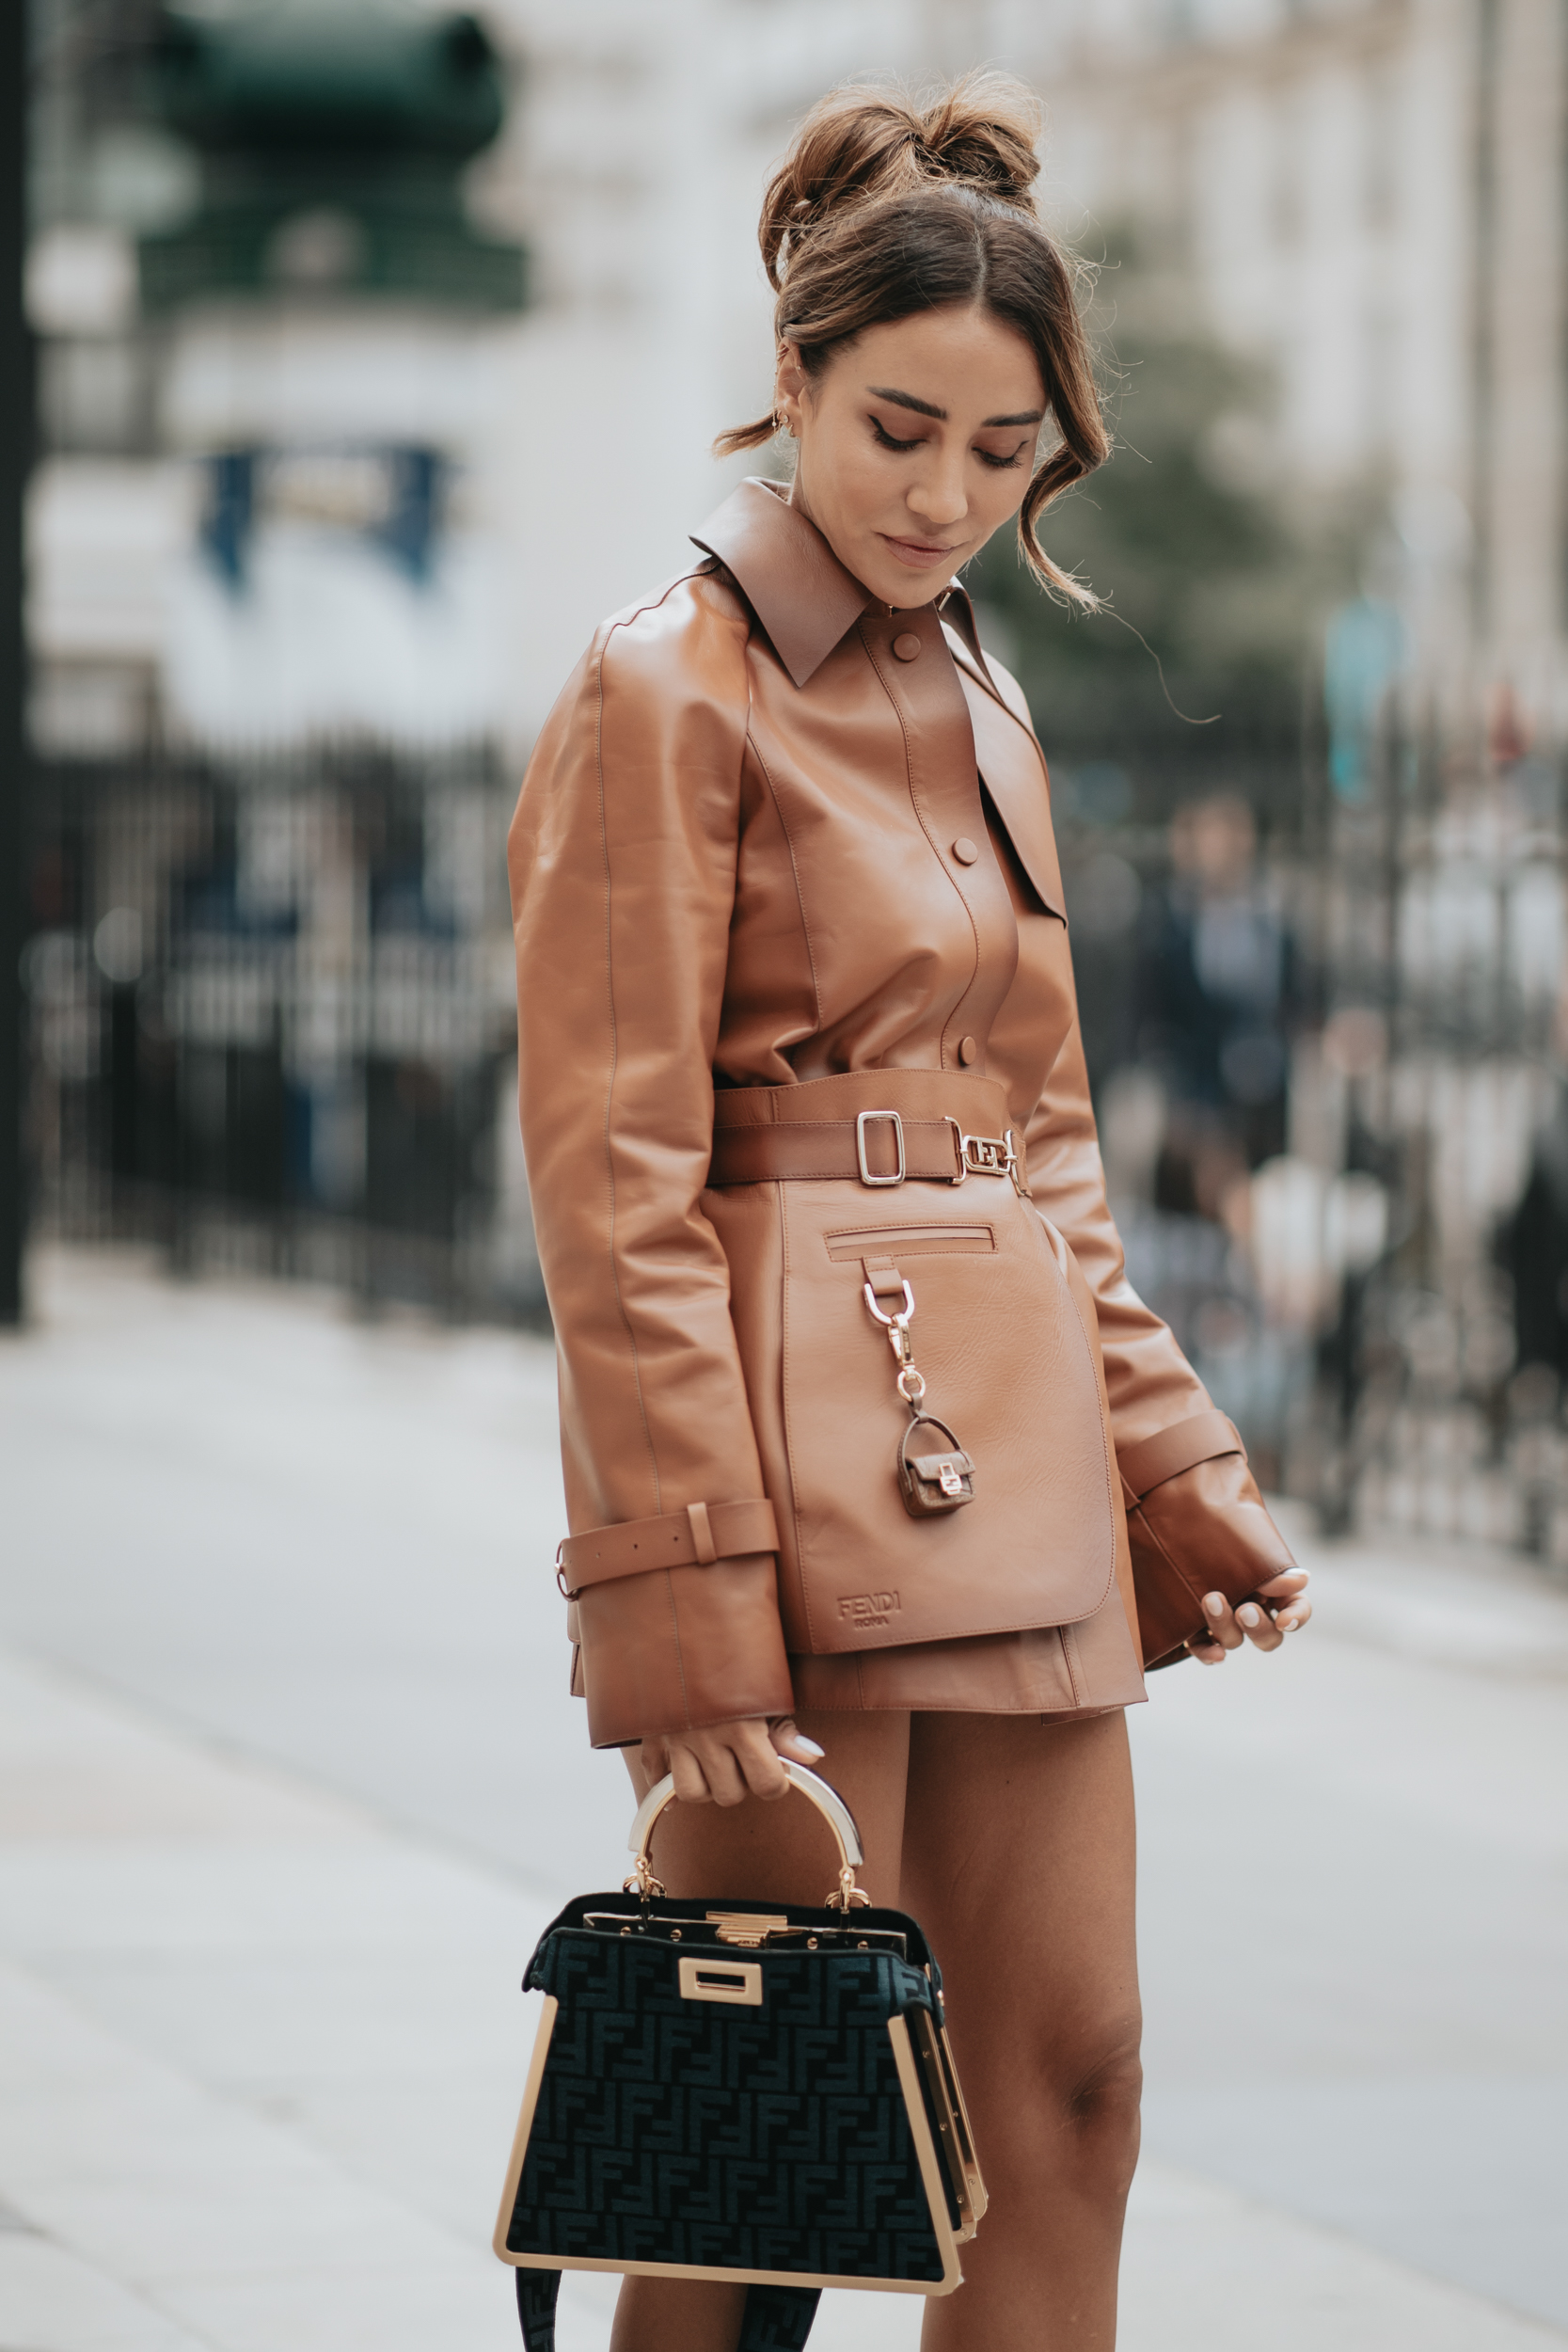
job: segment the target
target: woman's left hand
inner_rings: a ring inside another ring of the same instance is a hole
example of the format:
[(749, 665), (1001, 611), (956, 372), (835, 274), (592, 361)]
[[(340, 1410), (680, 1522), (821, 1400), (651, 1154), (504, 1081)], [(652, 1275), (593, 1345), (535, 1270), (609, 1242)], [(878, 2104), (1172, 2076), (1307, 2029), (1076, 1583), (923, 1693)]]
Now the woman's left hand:
[(1287, 1571), (1259, 1586), (1257, 1593), (1233, 1609), (1221, 1593), (1212, 1592), (1203, 1600), (1207, 1632), (1190, 1637), (1186, 1645), (1191, 1655), (1206, 1665), (1223, 1664), (1227, 1653), (1248, 1641), (1264, 1652), (1277, 1648), (1288, 1632), (1306, 1625), (1311, 1615), (1311, 1603), (1304, 1596), (1309, 1573), (1299, 1568)]

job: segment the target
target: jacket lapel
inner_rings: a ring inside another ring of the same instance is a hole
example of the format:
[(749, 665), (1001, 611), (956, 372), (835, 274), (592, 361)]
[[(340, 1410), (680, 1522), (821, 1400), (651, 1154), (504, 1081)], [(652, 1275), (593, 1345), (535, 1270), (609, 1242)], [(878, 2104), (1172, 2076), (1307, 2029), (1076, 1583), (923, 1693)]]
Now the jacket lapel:
[(954, 628), (944, 629), (970, 712), (978, 769), (1024, 871), (1046, 909), (1066, 923), (1065, 901), (1050, 809), (1049, 780), (1044, 756), (1031, 729), (1013, 711)]

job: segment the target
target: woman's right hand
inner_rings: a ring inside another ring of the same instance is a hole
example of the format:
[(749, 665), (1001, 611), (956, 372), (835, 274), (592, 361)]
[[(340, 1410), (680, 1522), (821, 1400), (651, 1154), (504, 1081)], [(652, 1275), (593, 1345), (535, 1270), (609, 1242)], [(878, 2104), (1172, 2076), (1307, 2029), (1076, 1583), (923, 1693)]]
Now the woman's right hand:
[(675, 1797), (686, 1804), (738, 1804), (749, 1795), (771, 1802), (786, 1794), (790, 1786), (780, 1760), (785, 1756), (809, 1768), (819, 1762), (825, 1751), (799, 1732), (792, 1718), (768, 1718), (746, 1717), (696, 1731), (646, 1735), (641, 1743), (641, 1766), (646, 1787), (668, 1772), (673, 1775)]

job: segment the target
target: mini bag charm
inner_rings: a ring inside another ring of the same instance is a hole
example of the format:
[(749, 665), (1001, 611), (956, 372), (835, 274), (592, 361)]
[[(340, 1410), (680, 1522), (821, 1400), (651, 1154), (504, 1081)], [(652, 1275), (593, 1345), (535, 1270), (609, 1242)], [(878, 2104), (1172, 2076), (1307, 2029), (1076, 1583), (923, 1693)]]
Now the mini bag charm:
[[(913, 1360), (910, 1327), (915, 1305), (911, 1287), (895, 1267), (867, 1267), (863, 1296), (871, 1315), (886, 1329), (897, 1366), (895, 1385), (911, 1416), (898, 1446), (896, 1467), (904, 1506), (913, 1518), (941, 1515), (958, 1509), (974, 1499), (974, 1465), (952, 1429), (942, 1420), (922, 1410), (927, 1385)], [(900, 1298), (902, 1305), (885, 1312), (879, 1297)]]

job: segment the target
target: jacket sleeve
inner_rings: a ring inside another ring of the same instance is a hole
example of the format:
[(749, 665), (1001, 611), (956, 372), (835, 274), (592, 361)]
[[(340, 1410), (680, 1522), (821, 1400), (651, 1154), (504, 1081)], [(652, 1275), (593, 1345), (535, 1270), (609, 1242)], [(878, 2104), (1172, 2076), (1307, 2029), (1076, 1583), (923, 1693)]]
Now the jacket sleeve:
[[(1139, 1297), (1127, 1278), (1123, 1249), (1108, 1204), (1085, 1061), (1067, 927), (1058, 924), (1052, 952), (1060, 959), (1059, 984), (1071, 1011), (1066, 1034), (1026, 1128), (1028, 1176), (1035, 1203), (1064, 1236), (1084, 1274), (1095, 1301), (1115, 1446), (1122, 1483), (1145, 1663), (1162, 1664), (1182, 1657), (1187, 1637), (1203, 1628), (1202, 1597), (1216, 1588), (1235, 1603), (1294, 1562), (1268, 1514), (1233, 1424), (1216, 1409), (1165, 1325)], [(991, 665), (1013, 714), (1029, 726), (1028, 709), (1014, 681)]]
[(792, 1692), (778, 1611), (772, 1530), (731, 1317), (727, 1263), (701, 1203), (712, 1149), (712, 1072), (734, 901), (746, 707), (745, 626), (698, 580), (603, 630), (548, 720), (525, 778), (508, 844), (518, 979), (520, 1117), (540, 1255), (557, 1337), (569, 1541), (562, 1547), (562, 1583), (573, 1598), (593, 1744), (628, 1744), (645, 1735), (791, 1710)]
[(1220, 1589), (1234, 1605), (1294, 1563), (1254, 1482), (1238, 1432), (1211, 1401), (1164, 1323), (1140, 1299), (1127, 1278), (1123, 1249), (1107, 1201), (1076, 1009), (1070, 1027), (1027, 1130), (1028, 1176), (1036, 1203), (1061, 1232), (1081, 1266), (1095, 1299), (1117, 1461), (1122, 1483), (1145, 1665), (1150, 1667), (1180, 1660), (1188, 1638), (1204, 1628), (1203, 1595)]

